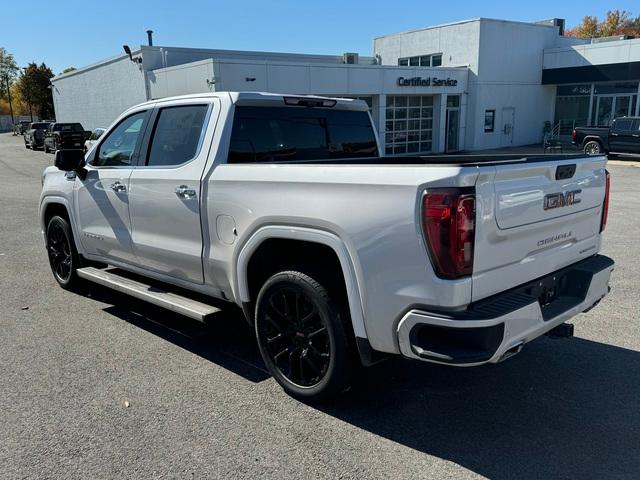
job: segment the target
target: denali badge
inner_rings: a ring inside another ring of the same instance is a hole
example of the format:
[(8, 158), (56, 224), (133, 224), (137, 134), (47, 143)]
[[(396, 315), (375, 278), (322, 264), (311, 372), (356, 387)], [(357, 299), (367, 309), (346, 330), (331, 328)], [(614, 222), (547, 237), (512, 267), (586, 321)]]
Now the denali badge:
[(537, 241), (537, 246), (539, 247), (543, 246), (563, 240), (571, 238), (572, 232), (570, 231), (567, 232), (565, 232), (554, 235), (550, 237), (545, 238), (541, 240)]
[(561, 192), (545, 195), (544, 200), (544, 210), (559, 208), (576, 204), (581, 202), (581, 199), (576, 196), (581, 193), (581, 189), (571, 191)]

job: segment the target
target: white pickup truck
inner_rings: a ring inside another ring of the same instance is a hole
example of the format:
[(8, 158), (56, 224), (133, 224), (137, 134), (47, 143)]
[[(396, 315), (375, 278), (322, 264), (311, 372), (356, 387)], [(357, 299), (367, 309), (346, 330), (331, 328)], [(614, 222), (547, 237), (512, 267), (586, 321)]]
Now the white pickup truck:
[(520, 351), (524, 344), (564, 324), (566, 320), (596, 305), (608, 292), (613, 260), (598, 254), (607, 219), (609, 182), (605, 156), (459, 156), (383, 157), (367, 107), (362, 101), (254, 93), (219, 93), (169, 98), (145, 103), (125, 111), (85, 156), (81, 150), (58, 150), (54, 166), (45, 169), (39, 214), (53, 275), (62, 288), (73, 289), (94, 282), (202, 321), (213, 320), (222, 301), (240, 306), (254, 330), (266, 367), (289, 394), (308, 399), (325, 399), (346, 389), (359, 366), (370, 365), (390, 354), (459, 367), (496, 363)]

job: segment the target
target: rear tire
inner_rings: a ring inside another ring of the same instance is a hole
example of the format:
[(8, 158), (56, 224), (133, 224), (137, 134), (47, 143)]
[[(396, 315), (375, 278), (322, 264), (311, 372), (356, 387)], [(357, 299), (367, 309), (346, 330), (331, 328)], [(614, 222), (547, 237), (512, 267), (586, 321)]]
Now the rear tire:
[(76, 290), (82, 285), (83, 281), (77, 275), (76, 271), (81, 265), (80, 258), (76, 249), (70, 225), (67, 219), (59, 216), (52, 217), (47, 226), (46, 237), (46, 245), (51, 269), (55, 279), (61, 287), (67, 290)]
[(263, 359), (269, 371), (288, 394), (309, 401), (324, 401), (339, 394), (350, 387), (356, 364), (352, 343), (349, 338), (345, 322), (349, 321), (349, 316), (338, 300), (332, 297), (327, 289), (312, 277), (299, 271), (283, 271), (271, 276), (265, 283), (259, 292), (256, 304), (255, 327), (257, 342)]
[(591, 140), (587, 142), (586, 142), (583, 149), (585, 154), (590, 155), (599, 155), (604, 153), (604, 150), (601, 143), (599, 141), (595, 140)]

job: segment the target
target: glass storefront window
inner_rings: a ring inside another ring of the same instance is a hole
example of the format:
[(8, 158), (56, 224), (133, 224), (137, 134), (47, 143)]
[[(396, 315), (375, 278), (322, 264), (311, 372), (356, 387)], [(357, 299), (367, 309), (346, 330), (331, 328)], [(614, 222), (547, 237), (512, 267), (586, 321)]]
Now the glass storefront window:
[(433, 107), (433, 96), (404, 95), (402, 96), (387, 96), (385, 135), (385, 154), (427, 153), (432, 151)]

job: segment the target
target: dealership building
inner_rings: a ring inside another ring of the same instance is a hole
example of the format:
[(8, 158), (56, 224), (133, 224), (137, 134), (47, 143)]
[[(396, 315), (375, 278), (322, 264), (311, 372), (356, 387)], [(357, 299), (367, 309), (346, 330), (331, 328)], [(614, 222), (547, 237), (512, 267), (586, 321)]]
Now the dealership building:
[(88, 129), (109, 125), (126, 108), (145, 101), (181, 94), (222, 91), (253, 91), (358, 98), (366, 101), (387, 154), (408, 154), (478, 150), (540, 143), (545, 133), (561, 137), (569, 135), (574, 126), (589, 124), (608, 125), (614, 117), (640, 114), (640, 40), (621, 37), (601, 39), (579, 39), (563, 36), (564, 21), (559, 19), (530, 23), (481, 18), (387, 35), (374, 38), (372, 57), (350, 53), (336, 56), (168, 47), (144, 45), (119, 55), (53, 78), (51, 82), (57, 121), (80, 121)]

